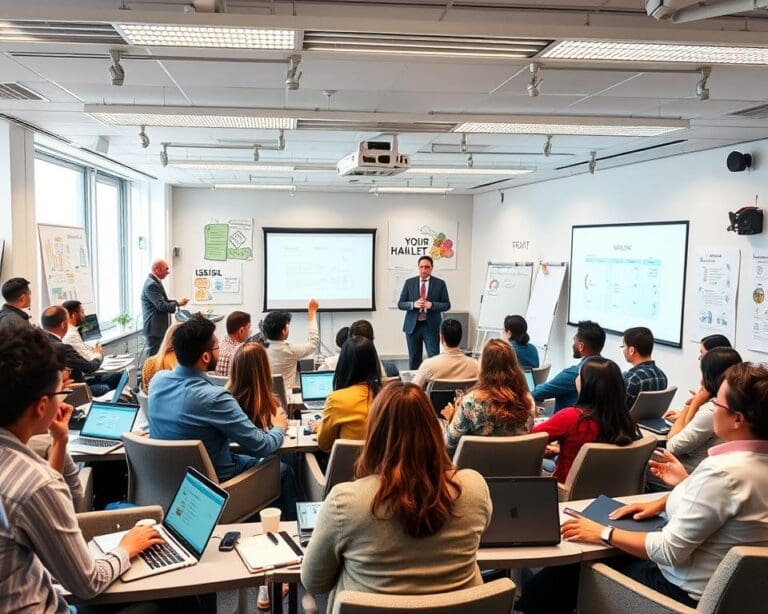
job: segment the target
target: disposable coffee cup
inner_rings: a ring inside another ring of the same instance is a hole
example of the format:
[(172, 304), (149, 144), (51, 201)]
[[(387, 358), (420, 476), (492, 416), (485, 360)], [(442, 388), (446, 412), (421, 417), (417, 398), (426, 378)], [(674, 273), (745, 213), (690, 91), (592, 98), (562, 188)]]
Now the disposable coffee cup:
[(278, 532), (281, 518), (281, 510), (278, 508), (266, 508), (260, 511), (260, 518), (262, 525), (263, 531), (273, 533)]

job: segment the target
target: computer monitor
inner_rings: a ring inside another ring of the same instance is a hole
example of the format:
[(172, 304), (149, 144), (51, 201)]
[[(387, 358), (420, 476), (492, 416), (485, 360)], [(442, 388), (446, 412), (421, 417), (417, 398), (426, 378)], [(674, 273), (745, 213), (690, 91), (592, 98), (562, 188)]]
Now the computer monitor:
[(101, 336), (100, 327), (97, 315), (95, 314), (87, 314), (84, 319), (83, 323), (78, 328), (79, 331), (84, 341), (98, 340)]

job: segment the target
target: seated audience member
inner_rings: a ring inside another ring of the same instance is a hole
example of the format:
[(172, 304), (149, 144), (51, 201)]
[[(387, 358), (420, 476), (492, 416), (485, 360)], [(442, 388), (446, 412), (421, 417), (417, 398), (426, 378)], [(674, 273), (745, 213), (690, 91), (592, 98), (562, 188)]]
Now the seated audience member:
[[(367, 320), (362, 319), (354, 322), (350, 325), (350, 331), (349, 333), (350, 337), (355, 336), (361, 336), (367, 338), (373, 343), (375, 343), (374, 331), (371, 323)], [(382, 379), (387, 377), (386, 370), (382, 361), (379, 358), (379, 363), (380, 375)]]
[[(610, 529), (585, 518), (568, 519), (560, 529), (565, 540), (599, 544), (604, 541), (630, 555), (608, 563), (623, 574), (694, 609), (715, 569), (733, 546), (768, 546), (768, 368), (742, 362), (729, 368), (717, 394), (713, 418), (716, 434), (724, 443), (710, 449), (709, 454), (690, 475), (668, 450), (650, 461), (652, 473), (675, 488), (669, 494), (653, 501), (626, 505), (610, 513), (613, 519), (631, 516), (636, 519), (652, 517), (665, 512), (669, 521), (660, 531), (641, 532)], [(571, 612), (576, 604), (578, 569), (578, 565), (544, 570), (524, 586), (523, 598), (516, 608), (524, 612)], [(764, 611), (764, 607), (756, 605), (754, 611)]]
[[(343, 345), (349, 337), (349, 327), (345, 326), (338, 330), (335, 339), (335, 343), (339, 350), (340, 351)], [(335, 370), (340, 354), (338, 353), (326, 358), (321, 366), (321, 370)]]
[[(173, 371), (162, 371), (153, 378), (148, 403), (148, 413), (150, 436), (155, 439), (177, 440), (198, 439), (203, 441), (220, 481), (227, 480), (257, 464), (261, 459), (275, 454), (282, 445), (287, 427), (287, 418), (281, 413), (273, 418), (273, 427), (266, 431), (255, 426), (229, 391), (212, 383), (205, 374), (214, 370), (218, 351), (218, 341), (214, 334), (215, 324), (201, 316), (197, 316), (179, 325), (172, 338), (173, 347), (179, 364)], [(230, 442), (239, 443), (244, 453), (232, 453)]]
[(428, 382), (437, 379), (477, 379), (480, 369), (478, 361), (465, 355), (459, 346), (462, 335), (461, 323), (454, 319), (446, 319), (441, 322), (440, 335), (440, 342), (443, 348), (443, 352), (423, 361), (411, 382), (424, 388)]
[(31, 295), (30, 282), (23, 278), (12, 278), (4, 282), (0, 290), (5, 301), (0, 311), (0, 326), (11, 324), (29, 324), (31, 315), (27, 312), (31, 304)]
[(149, 357), (145, 360), (142, 371), (142, 380), (141, 387), (144, 392), (148, 393), (150, 383), (154, 376), (161, 371), (169, 371), (174, 369), (178, 363), (172, 344), (172, 337), (174, 332), (180, 324), (177, 322), (173, 322), (166, 331), (158, 350), (157, 354)]
[(333, 392), (327, 397), (323, 411), (323, 418), (317, 426), (319, 449), (329, 453), (336, 438), (364, 440), (370, 409), (374, 398), (381, 388), (378, 355), (372, 342), (363, 336), (351, 336), (343, 345), (333, 379)]
[(84, 341), (78, 329), (83, 323), (85, 319), (85, 312), (82, 303), (77, 300), (63, 301), (62, 306), (67, 310), (68, 316), (68, 325), (67, 330), (62, 339), (63, 343), (71, 346), (83, 358), (88, 361), (96, 360), (103, 361), (104, 353), (103, 349), (98, 344), (93, 347), (88, 346)]
[(626, 390), (626, 406), (629, 410), (633, 405), (639, 393), (645, 391), (657, 391), (666, 390), (668, 383), (667, 377), (652, 358), (654, 340), (652, 332), (647, 327), (635, 327), (626, 330), (623, 335), (622, 349), (625, 360), (633, 366), (623, 374)]
[(718, 440), (714, 430), (713, 415), (715, 410), (714, 401), (727, 370), (732, 366), (743, 361), (735, 349), (724, 347), (717, 347), (707, 352), (702, 358), (700, 364), (702, 378), (701, 387), (689, 404), (684, 406), (669, 431), (666, 448), (678, 458), (689, 472), (694, 470), (706, 457), (710, 448), (722, 442)]
[(335, 485), (323, 503), (302, 565), (301, 582), (311, 594), (330, 593), (327, 610), (332, 612), (336, 593), (343, 590), (393, 594), (424, 594), (463, 589), (483, 584), (476, 560), (480, 536), (491, 519), (491, 502), (487, 486), (483, 478), (473, 470), (455, 470), (445, 452), (438, 420), (424, 392), (413, 384), (390, 383), (381, 390), (371, 409), (368, 431), (356, 470), (357, 481)]
[(558, 412), (561, 408), (573, 406), (578, 395), (575, 383), (576, 378), (583, 363), (592, 357), (599, 356), (605, 344), (606, 334), (600, 325), (591, 321), (580, 321), (573, 339), (573, 358), (580, 359), (578, 363), (563, 370), (550, 380), (535, 387), (532, 394), (536, 402), (542, 402), (547, 399), (554, 397), (555, 401), (554, 412)]
[(245, 342), (239, 346), (233, 357), (229, 379), (226, 388), (238, 402), (241, 408), (256, 426), (266, 431), (273, 427), (274, 417), (280, 413), (284, 413), (284, 408), (280, 407), (279, 401), (272, 391), (272, 377), (268, 358), (265, 349), (261, 344), (254, 342)]
[(713, 334), (704, 337), (701, 339), (699, 351), (699, 360), (710, 350), (721, 347), (728, 348), (733, 347), (727, 337), (721, 334)]
[(584, 362), (576, 379), (578, 396), (574, 406), (563, 409), (544, 422), (535, 426), (532, 433), (547, 432), (550, 442), (559, 442), (559, 452), (554, 469), (554, 475), (559, 481), (564, 483), (573, 462), (583, 444), (597, 442), (624, 446), (639, 438), (639, 434), (636, 426), (629, 416), (624, 403), (625, 393), (624, 382), (619, 368), (613, 361), (600, 357), (596, 357)]
[[(0, 494), (8, 526), (0, 531), (0, 550), (3, 563), (0, 569), (0, 600), (4, 612), (69, 612), (68, 605), (53, 583), (53, 578), (80, 599), (89, 599), (99, 594), (130, 567), (130, 560), (146, 548), (163, 542), (153, 526), (133, 527), (121, 540), (117, 547), (99, 558), (93, 556), (79, 528), (73, 505), (74, 492), (67, 486), (73, 482), (64, 478), (69, 419), (73, 408), (61, 402), (67, 392), (62, 390), (61, 371), (64, 365), (58, 360), (45, 333), (26, 325), (4, 326), (0, 332), (0, 389), (4, 395), (0, 413)], [(27, 446), (32, 436), (50, 433), (50, 447), (47, 463)]]
[(525, 434), (530, 431), (535, 413), (535, 406), (513, 349), (507, 342), (499, 339), (493, 339), (484, 346), (481, 356), (478, 383), (453, 405), (449, 404), (441, 412), (446, 421), (444, 429), (446, 445), (449, 450), (455, 450), (462, 435), (499, 435), (503, 436)]
[(504, 320), (504, 336), (510, 343), (514, 349), (517, 355), (518, 361), (521, 367), (538, 368), (540, 365), (538, 351), (535, 345), (530, 343), (530, 338), (527, 331), (528, 327), (525, 318), (519, 315), (507, 315)]
[(282, 375), (288, 390), (298, 387), (297, 366), (297, 361), (313, 354), (319, 349), (320, 341), (316, 318), (316, 313), (319, 305), (316, 299), (310, 299), (308, 306), (308, 335), (306, 343), (302, 344), (290, 343), (287, 340), (290, 332), (291, 314), (283, 311), (273, 311), (267, 314), (262, 323), (262, 329), (269, 343), (267, 348), (267, 352), (273, 373)]
[(251, 326), (251, 318), (250, 314), (240, 311), (234, 311), (227, 316), (226, 323), (227, 334), (220, 341), (220, 346), (219, 355), (215, 371), (216, 375), (227, 377), (230, 373), (231, 361), (235, 352), (242, 343), (250, 336)]

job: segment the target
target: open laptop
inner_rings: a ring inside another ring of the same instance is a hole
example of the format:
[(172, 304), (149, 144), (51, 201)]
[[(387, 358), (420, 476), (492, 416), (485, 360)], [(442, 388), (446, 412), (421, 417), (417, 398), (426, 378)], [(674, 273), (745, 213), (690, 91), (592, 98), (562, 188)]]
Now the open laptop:
[(79, 331), (84, 341), (92, 341), (100, 339), (101, 335), (99, 322), (96, 314), (86, 314), (83, 323), (78, 328)]
[(128, 369), (124, 370), (116, 387), (113, 393), (111, 403), (118, 403), (123, 392), (128, 382), (129, 378), (129, 374)]
[(302, 546), (306, 546), (316, 525), (316, 521), (322, 502), (297, 502), (297, 524), (299, 532), (299, 538)]
[(121, 435), (132, 430), (139, 409), (139, 405), (120, 404), (98, 401), (93, 401), (79, 435), (68, 443), (69, 451), (90, 454), (106, 454), (122, 445)]
[(560, 534), (557, 481), (555, 477), (487, 477), (486, 481), (488, 485), (493, 505), (492, 517), (488, 527), (481, 537), (480, 547), (539, 546), (560, 544)]
[(324, 407), (326, 398), (333, 390), (333, 385), (334, 371), (308, 371), (299, 373), (301, 393), (304, 406), (309, 410), (318, 410)]
[(161, 524), (155, 526), (166, 543), (153, 546), (143, 551), (121, 579), (127, 582), (197, 564), (209, 542), (213, 531), (219, 520), (227, 502), (229, 494), (191, 467), (188, 467)]
[(536, 385), (534, 380), (532, 371), (529, 369), (524, 369), (522, 370), (529, 392), (533, 390)]

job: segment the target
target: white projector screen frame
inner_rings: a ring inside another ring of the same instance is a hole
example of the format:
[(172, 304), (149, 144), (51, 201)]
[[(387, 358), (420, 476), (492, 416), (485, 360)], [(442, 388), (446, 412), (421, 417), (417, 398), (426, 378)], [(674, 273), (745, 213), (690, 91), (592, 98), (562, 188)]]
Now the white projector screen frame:
[[(572, 229), (568, 324), (575, 325), (581, 320), (597, 321), (606, 331), (621, 335), (628, 327), (645, 326), (652, 330), (656, 343), (682, 348), (689, 230), (689, 221), (666, 221), (594, 225), (574, 225)], [(602, 283), (606, 293), (591, 299), (588, 295), (590, 288), (600, 289)], [(648, 301), (644, 306), (632, 297), (631, 292), (637, 297)], [(637, 269), (641, 276), (629, 276), (631, 268)], [(591, 264), (587, 262), (588, 257), (595, 259)], [(613, 289), (608, 289), (612, 279)], [(654, 302), (654, 292), (659, 296)]]
[[(264, 311), (279, 310), (298, 312), (306, 310), (309, 298), (318, 298), (321, 311), (375, 311), (375, 247), (376, 229), (322, 228), (295, 228), (263, 227), (264, 249)], [(341, 291), (337, 294), (329, 293), (334, 287)], [(294, 258), (292, 266), (285, 266), (290, 258)], [(312, 245), (316, 246), (314, 252), (306, 248)], [(331, 283), (335, 275), (338, 283)]]

